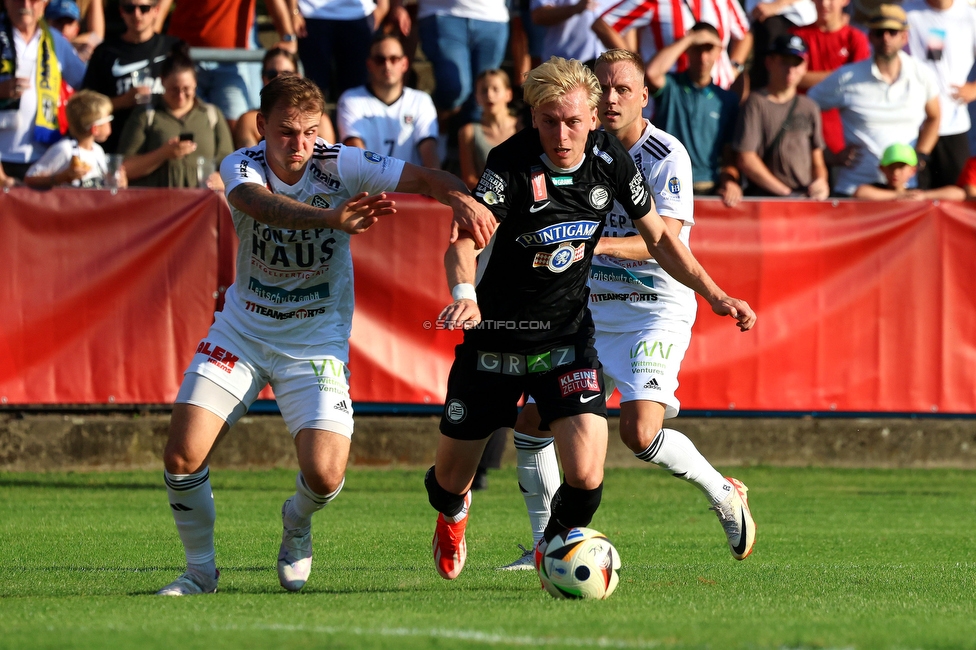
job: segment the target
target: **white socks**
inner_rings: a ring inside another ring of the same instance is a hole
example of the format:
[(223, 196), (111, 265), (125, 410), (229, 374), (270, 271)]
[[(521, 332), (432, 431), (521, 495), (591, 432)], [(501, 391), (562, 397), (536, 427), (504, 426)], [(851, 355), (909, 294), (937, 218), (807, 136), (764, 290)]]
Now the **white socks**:
[(514, 442), (517, 452), (517, 471), (519, 486), (526, 504), (532, 530), (534, 544), (540, 540), (549, 521), (551, 501), (561, 482), (557, 460), (552, 437), (538, 438), (515, 431)]
[(189, 570), (212, 580), (215, 575), (215, 552), (213, 535), (215, 518), (215, 511), (208, 466), (195, 473), (186, 475), (176, 475), (163, 471), (168, 497), (180, 538), (184, 547)]
[(722, 502), (733, 490), (731, 483), (712, 467), (687, 436), (673, 429), (661, 429), (646, 450), (634, 454), (639, 459), (656, 464), (669, 471), (675, 476), (693, 483), (703, 491), (713, 505)]
[(320, 495), (312, 491), (308, 486), (300, 471), (296, 477), (296, 491), (285, 510), (283, 523), (287, 528), (302, 529), (308, 528), (311, 524), (311, 518), (314, 513), (322, 509), (327, 505), (337, 496), (344, 486), (344, 479), (337, 489), (326, 495)]

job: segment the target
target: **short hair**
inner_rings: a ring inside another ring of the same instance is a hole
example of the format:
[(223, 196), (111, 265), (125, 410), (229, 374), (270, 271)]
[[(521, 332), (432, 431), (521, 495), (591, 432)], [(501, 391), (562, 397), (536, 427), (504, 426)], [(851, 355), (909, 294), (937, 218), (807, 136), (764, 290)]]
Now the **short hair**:
[(644, 62), (640, 55), (632, 51), (618, 48), (605, 50), (597, 59), (593, 67), (594, 71), (601, 64), (608, 65), (620, 62), (631, 64), (637, 72), (641, 80), (641, 83), (646, 85)]
[(106, 96), (93, 90), (83, 89), (74, 93), (69, 100), (65, 108), (69, 129), (72, 136), (79, 138), (89, 134), (91, 129), (95, 122), (111, 115), (113, 109), (111, 100)]
[(288, 59), (294, 66), (296, 73), (299, 69), (299, 60), (298, 55), (294, 53), (276, 46), (266, 52), (262, 60), (262, 70), (271, 61), (276, 58), (281, 57)]
[(501, 80), (506, 89), (511, 89), (511, 83), (509, 75), (503, 69), (487, 69), (478, 74), (475, 81), (477, 87), (477, 83), (487, 79), (489, 77), (496, 77)]
[(402, 39), (395, 34), (381, 31), (377, 31), (371, 40), (369, 50), (372, 51), (372, 47), (386, 40), (393, 40), (399, 44), (402, 52), (405, 54), (406, 50)]
[(314, 82), (307, 78), (294, 75), (279, 75), (268, 83), (260, 92), (260, 113), (267, 118), (276, 107), (295, 108), (304, 113), (309, 112), (320, 114), (324, 112), (325, 102), (322, 92)]
[(721, 36), (718, 31), (716, 27), (706, 22), (696, 22), (689, 31), (691, 32), (702, 31), (707, 31), (711, 33), (721, 40)]
[(578, 88), (585, 91), (589, 107), (594, 108), (598, 105), (602, 92), (600, 85), (594, 73), (577, 60), (553, 56), (546, 62), (531, 70), (523, 84), (523, 97), (527, 104), (534, 108), (559, 99)]
[(160, 74), (161, 78), (166, 78), (173, 74), (189, 71), (196, 77), (196, 71), (194, 62), (189, 53), (189, 47), (184, 41), (179, 41), (173, 45), (168, 55), (162, 64)]

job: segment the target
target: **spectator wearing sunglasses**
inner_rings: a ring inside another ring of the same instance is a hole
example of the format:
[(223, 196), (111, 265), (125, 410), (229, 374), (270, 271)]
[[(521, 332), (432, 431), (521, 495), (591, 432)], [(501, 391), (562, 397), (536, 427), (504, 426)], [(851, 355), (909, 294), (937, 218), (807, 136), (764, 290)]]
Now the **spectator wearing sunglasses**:
[(369, 150), (382, 155), (401, 159), (416, 165), (439, 169), (441, 162), (438, 152), (438, 132), (437, 113), (431, 98), (427, 93), (406, 87), (403, 80), (409, 64), (401, 42), (396, 36), (381, 33), (374, 38), (367, 63), (368, 79), (367, 85), (349, 89), (340, 96), (337, 108), (337, 119), (340, 138), (343, 144)]
[[(265, 86), (272, 80), (279, 76), (290, 75), (300, 75), (298, 71), (298, 58), (294, 53), (278, 48), (272, 48), (267, 51), (262, 61), (262, 81)], [(261, 141), (262, 137), (257, 127), (257, 115), (260, 110), (251, 110), (241, 116), (234, 130), (234, 142), (236, 148), (251, 148)], [(332, 121), (327, 114), (323, 112), (318, 129), (318, 136), (330, 143), (335, 143), (335, 133)]]
[(120, 0), (119, 9), (126, 29), (121, 35), (107, 40), (96, 48), (89, 63), (82, 86), (101, 93), (111, 98), (115, 120), (112, 134), (102, 146), (107, 153), (117, 153), (121, 134), (128, 119), (137, 106), (150, 104), (154, 95), (161, 95), (163, 91), (161, 80), (162, 65), (168, 54), (180, 40), (175, 37), (156, 33), (154, 27), (159, 11), (158, 0)]
[[(881, 4), (870, 16), (866, 24), (873, 53), (872, 58), (843, 66), (808, 91), (808, 96), (823, 109), (839, 108), (846, 143), (855, 147), (855, 153), (848, 165), (838, 168), (834, 194), (838, 196), (852, 196), (859, 186), (882, 181), (879, 164), (883, 151), (893, 143), (906, 142), (916, 150), (919, 169), (923, 168), (938, 139), (940, 118), (939, 91), (935, 77), (921, 62), (902, 51), (908, 40), (908, 26), (906, 12), (897, 4)], [(915, 187), (915, 178), (907, 187)]]

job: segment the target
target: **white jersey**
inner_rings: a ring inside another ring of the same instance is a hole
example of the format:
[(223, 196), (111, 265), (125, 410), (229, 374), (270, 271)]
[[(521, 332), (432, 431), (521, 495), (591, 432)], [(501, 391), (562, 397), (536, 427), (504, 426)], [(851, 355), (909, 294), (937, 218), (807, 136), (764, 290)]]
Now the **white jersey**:
[[(641, 261), (623, 260), (603, 255), (593, 257), (589, 282), (591, 311), (597, 331), (624, 332), (652, 328), (682, 332), (689, 330), (695, 320), (697, 307), (694, 291), (672, 278), (652, 259)], [(689, 154), (677, 138), (645, 121), (645, 131), (629, 152), (651, 188), (658, 213), (684, 222), (678, 238), (689, 248), (690, 231), (694, 221), (692, 169)], [(605, 220), (604, 237), (640, 236), (632, 222), (616, 202)]]
[(70, 184), (74, 187), (95, 188), (103, 187), (107, 168), (107, 158), (101, 146), (97, 143), (93, 143), (91, 149), (84, 149), (78, 146), (77, 140), (73, 139), (63, 139), (50, 146), (40, 159), (29, 168), (26, 176), (54, 175), (69, 167), (74, 157), (79, 158), (89, 169), (81, 179), (76, 179)]
[(954, 87), (965, 84), (976, 59), (976, 10), (965, 0), (955, 0), (951, 6), (944, 10), (934, 9), (923, 0), (912, 0), (904, 5), (909, 25), (908, 52), (930, 70), (936, 79), (939, 87), (941, 113), (939, 135), (952, 135), (969, 132), (971, 123), (967, 104), (951, 98)]
[[(275, 342), (277, 349), (303, 351), (311, 344), (335, 348), (327, 352), (347, 362), (354, 301), (352, 260), (348, 234), (328, 228), (293, 230), (269, 226), (232, 207), (232, 216), (239, 239), (236, 279), (226, 294), (224, 312), (236, 331), (253, 338)], [(394, 190), (399, 181), (403, 166), (402, 161), (352, 147), (331, 145), (319, 137), (303, 177), (294, 185), (287, 185), (276, 177), (265, 162), (265, 142), (235, 152), (223, 159), (221, 173), (227, 195), (243, 183), (255, 183), (276, 193), (316, 207), (331, 208), (357, 193), (367, 192), (371, 195)]]
[(344, 91), (337, 102), (337, 117), (340, 142), (350, 137), (360, 138), (368, 149), (418, 165), (422, 165), (417, 145), (425, 139), (438, 137), (437, 113), (431, 98), (427, 93), (405, 87), (399, 99), (389, 106), (372, 94), (365, 85)]

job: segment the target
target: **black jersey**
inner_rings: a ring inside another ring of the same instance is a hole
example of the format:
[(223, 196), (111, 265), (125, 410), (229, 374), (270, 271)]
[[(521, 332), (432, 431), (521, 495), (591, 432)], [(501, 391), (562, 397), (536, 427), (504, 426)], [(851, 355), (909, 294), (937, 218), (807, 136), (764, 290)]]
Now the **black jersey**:
[[(162, 93), (160, 74), (163, 62), (173, 46), (181, 40), (170, 35), (156, 34), (146, 42), (137, 44), (128, 42), (119, 37), (105, 41), (95, 49), (87, 68), (82, 87), (88, 89), (94, 90), (112, 98), (126, 94), (132, 86), (132, 74), (137, 73), (151, 74), (153, 78), (153, 92), (157, 94)], [(133, 109), (114, 110), (115, 120), (112, 126), (112, 134), (102, 146), (107, 153), (115, 153), (126, 121), (132, 113)]]
[(590, 322), (587, 307), (587, 279), (594, 248), (603, 230), (605, 217), (616, 199), (632, 219), (641, 219), (650, 211), (650, 192), (629, 154), (615, 137), (599, 130), (589, 133), (583, 161), (572, 170), (558, 169), (545, 158), (537, 129), (525, 129), (491, 150), (474, 196), (491, 210), (500, 223), (490, 243), (478, 260), (477, 296), (483, 322), (480, 328), (466, 332), (466, 341), (482, 343), (534, 343), (576, 332), (584, 321)]

